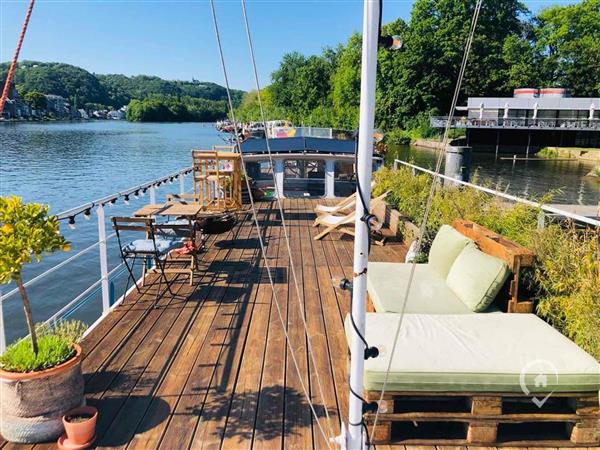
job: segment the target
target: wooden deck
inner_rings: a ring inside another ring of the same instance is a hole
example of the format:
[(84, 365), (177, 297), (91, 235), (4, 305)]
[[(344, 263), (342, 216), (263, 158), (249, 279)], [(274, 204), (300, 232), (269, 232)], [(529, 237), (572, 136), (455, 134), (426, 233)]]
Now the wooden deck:
[[(88, 402), (99, 408), (97, 448), (125, 448), (132, 449), (269, 448), (322, 449), (326, 447), (302, 390), (302, 384), (308, 389), (327, 436), (338, 435), (341, 421), (347, 421), (348, 394), (347, 379), (347, 349), (342, 320), (348, 311), (349, 294), (335, 288), (331, 278), (351, 275), (352, 241), (335, 234), (320, 241), (313, 240), (316, 229), (311, 227), (313, 200), (289, 200), (284, 203), (295, 269), (300, 285), (301, 299), (297, 297), (276, 203), (261, 203), (259, 213), (267, 248), (268, 259), (275, 277), (276, 295), (302, 378), (297, 375), (260, 254), (257, 235), (249, 215), (233, 230), (210, 241), (202, 262), (204, 273), (192, 287), (183, 275), (174, 286), (174, 296), (162, 296), (157, 308), (152, 308), (156, 285), (144, 288), (142, 294), (134, 292), (88, 335), (82, 344), (85, 354), (83, 362)], [(384, 247), (373, 246), (371, 256), (377, 261), (401, 261), (405, 248), (391, 241)], [(305, 309), (316, 365), (308, 355), (300, 308)], [(325, 400), (321, 398), (317, 386), (317, 372), (323, 385)], [(433, 447), (396, 446), (393, 448), (420, 449)], [(56, 448), (54, 442), (34, 448)], [(33, 448), (5, 444), (2, 448)], [(330, 413), (331, 421), (325, 420), (325, 409)]]

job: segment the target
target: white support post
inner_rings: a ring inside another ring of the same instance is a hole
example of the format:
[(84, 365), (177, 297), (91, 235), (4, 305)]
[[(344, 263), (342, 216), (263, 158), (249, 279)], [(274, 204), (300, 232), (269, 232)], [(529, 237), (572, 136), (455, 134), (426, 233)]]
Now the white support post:
[(99, 247), (100, 268), (102, 301), (102, 310), (103, 314), (107, 314), (110, 309), (110, 292), (108, 274), (108, 260), (107, 255), (106, 234), (105, 221), (104, 206), (99, 204), (96, 209), (98, 229)]
[(180, 193), (181, 195), (185, 194), (185, 175), (182, 173), (180, 173), (179, 176), (179, 187)]
[[(359, 133), (357, 164), (357, 176), (360, 184), (357, 189), (353, 274), (352, 309), (351, 313), (359, 333), (364, 334), (365, 330), (366, 298), (367, 289), (366, 272), (368, 261), (368, 229), (361, 219), (368, 211), (371, 193), (372, 159), (377, 58), (378, 42), (379, 2), (374, 0), (364, 0), (361, 78)], [(362, 414), (363, 402), (353, 392), (362, 395), (364, 390), (364, 354), (365, 346), (354, 329), (352, 334), (350, 380), (347, 450), (362, 450), (365, 443), (363, 439)], [(366, 204), (367, 212), (363, 207), (363, 202), (359, 199), (361, 195)]]
[(325, 160), (325, 198), (335, 198), (335, 189), (334, 185), (335, 181), (335, 160), (331, 159)]
[(149, 203), (152, 204), (156, 204), (156, 193), (155, 186), (150, 186), (149, 189)]
[(276, 184), (275, 188), (276, 190), (274, 194), (280, 198), (284, 198), (284, 192), (283, 188), (284, 182), (284, 159), (275, 159), (274, 162), (275, 180)]

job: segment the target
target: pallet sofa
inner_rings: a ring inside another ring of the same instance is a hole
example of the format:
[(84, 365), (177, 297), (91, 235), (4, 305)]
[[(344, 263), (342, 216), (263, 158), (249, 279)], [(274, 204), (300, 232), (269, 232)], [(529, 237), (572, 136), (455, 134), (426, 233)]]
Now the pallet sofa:
[[(371, 311), (366, 318), (366, 340), (381, 351), (379, 357), (365, 361), (365, 398), (378, 402), (390, 357), (392, 364), (385, 395), (379, 405), (379, 422), (370, 441), (382, 444), (392, 441), (403, 444), (426, 445), (466, 445), (471, 444), (529, 446), (597, 446), (600, 442), (600, 410), (598, 400), (600, 385), (600, 366), (597, 361), (552, 327), (530, 312), (533, 304), (519, 298), (518, 281), (520, 268), (533, 263), (533, 254), (528, 250), (472, 222), (458, 220), (451, 226), (442, 227), (433, 243), (428, 264), (417, 264), (396, 350), (390, 355), (412, 264), (370, 263), (367, 274)], [(349, 342), (352, 329), (347, 318), (346, 329)], [(373, 422), (374, 414), (366, 414), (367, 425)], [(519, 312), (523, 314), (506, 314), (502, 312)]]

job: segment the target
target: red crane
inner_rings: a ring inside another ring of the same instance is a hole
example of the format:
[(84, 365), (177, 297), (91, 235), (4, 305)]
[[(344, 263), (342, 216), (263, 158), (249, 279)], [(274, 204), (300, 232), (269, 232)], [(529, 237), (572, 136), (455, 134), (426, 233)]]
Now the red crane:
[(8, 94), (14, 73), (16, 69), (18, 58), (29, 22), (30, 17), (34, 6), (35, 0), (30, 0), (29, 4), (23, 25), (21, 31), (15, 52), (8, 71), (7, 76), (2, 93), (0, 100), (0, 117), (1, 117)]

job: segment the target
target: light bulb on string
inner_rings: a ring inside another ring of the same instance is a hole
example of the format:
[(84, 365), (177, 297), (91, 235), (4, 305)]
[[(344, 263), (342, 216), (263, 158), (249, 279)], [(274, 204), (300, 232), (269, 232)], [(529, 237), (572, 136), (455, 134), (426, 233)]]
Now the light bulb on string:
[(91, 209), (89, 208), (85, 210), (83, 214), (85, 220), (90, 220), (91, 214)]
[(134, 198), (137, 199), (139, 198), (139, 190), (136, 190), (133, 195), (134, 195)]
[(140, 197), (144, 197), (147, 191), (147, 188), (143, 188), (140, 194), (142, 196)]
[(125, 195), (124, 198), (124, 203), (127, 205), (129, 205), (129, 195)]
[(74, 230), (76, 227), (75, 221), (75, 217), (74, 216), (70, 216), (68, 221), (68, 225), (71, 230)]
[(113, 207), (114, 207), (115, 204), (117, 199), (115, 198), (114, 198), (110, 200), (108, 204), (110, 205), (108, 206), (112, 208)]

